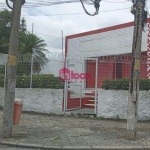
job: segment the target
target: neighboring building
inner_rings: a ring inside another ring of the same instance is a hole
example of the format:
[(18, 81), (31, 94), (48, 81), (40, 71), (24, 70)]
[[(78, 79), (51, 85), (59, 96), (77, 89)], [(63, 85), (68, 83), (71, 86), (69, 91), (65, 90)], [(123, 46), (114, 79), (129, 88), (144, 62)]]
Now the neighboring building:
[[(99, 88), (101, 88), (104, 79), (128, 78), (129, 78), (130, 70), (131, 58), (133, 38), (133, 32), (134, 26), (133, 28), (134, 22), (130, 22), (128, 23), (122, 24), (106, 28), (91, 31), (78, 34), (72, 35), (66, 37), (66, 45), (65, 49), (67, 54), (67, 59), (69, 60), (68, 64), (68, 68), (73, 71), (81, 73), (82, 72), (91, 74), (91, 78), (89, 80), (85, 80), (82, 83), (83, 88), (95, 88), (96, 80)], [(142, 55), (142, 59), (144, 59), (141, 64), (141, 78), (150, 78), (150, 68), (148, 60), (150, 60), (149, 38), (150, 36), (150, 19), (148, 19), (148, 22), (145, 28), (145, 32), (143, 32), (142, 39), (142, 49), (141, 47)], [(96, 66), (96, 61), (91, 61), (87, 59), (91, 59), (98, 58), (97, 68)], [(71, 84), (79, 84), (79, 81), (76, 81)], [(97, 80), (96, 79), (96, 72), (97, 74)]]
[(46, 63), (43, 67), (40, 72), (40, 74), (52, 74), (57, 77), (59, 77), (59, 72), (64, 66), (64, 60), (65, 58), (64, 54), (63, 54), (60, 52), (48, 52), (50, 53), (46, 53), (46, 58), (48, 59), (48, 63)]
[(64, 66), (64, 62), (59, 60), (51, 60), (51, 58), (49, 58), (49, 62), (45, 65), (44, 64), (44, 68), (42, 68), (42, 71), (41, 69), (40, 74), (52, 74), (57, 77), (59, 76), (59, 70), (63, 68)]

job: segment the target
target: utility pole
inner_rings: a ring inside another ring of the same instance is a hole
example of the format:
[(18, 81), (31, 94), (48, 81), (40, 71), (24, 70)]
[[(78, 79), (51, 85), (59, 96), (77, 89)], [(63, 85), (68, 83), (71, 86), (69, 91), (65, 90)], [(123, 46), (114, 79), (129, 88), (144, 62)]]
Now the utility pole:
[(12, 134), (13, 124), (14, 105), (15, 95), (16, 80), (17, 62), (18, 44), (19, 31), (20, 25), (20, 20), (21, 12), (22, 0), (14, 0), (13, 3), (13, 7), (12, 24), (10, 36), (9, 43), (9, 48), (8, 57), (6, 73), (5, 92), (4, 104), (3, 119), (2, 134), (2, 138), (10, 138)]
[(130, 76), (129, 91), (128, 102), (127, 119), (127, 127), (126, 138), (129, 140), (134, 140), (136, 139), (137, 131), (137, 116), (138, 108), (139, 92), (139, 88), (140, 70), (140, 66), (141, 52), (142, 34), (142, 18), (143, 12), (145, 5), (145, 0), (136, 0), (135, 8), (136, 6), (134, 25), (134, 30), (133, 41), (132, 54), (131, 69)]

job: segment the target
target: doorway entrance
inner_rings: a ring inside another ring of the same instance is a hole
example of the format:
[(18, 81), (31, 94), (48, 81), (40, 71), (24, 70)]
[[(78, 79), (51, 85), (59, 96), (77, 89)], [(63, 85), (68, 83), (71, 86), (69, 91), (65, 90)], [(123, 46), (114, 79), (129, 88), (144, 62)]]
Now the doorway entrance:
[[(70, 111), (75, 111), (87, 114), (89, 110), (89, 113), (93, 112), (93, 114), (96, 114), (97, 112), (98, 97), (97, 96), (97, 84), (98, 70), (97, 72), (98, 66), (98, 59), (96, 58), (91, 58), (90, 62), (89, 59), (88, 57), (88, 59), (77, 61), (66, 59), (65, 66), (70, 72), (70, 80), (65, 80), (64, 98), (64, 102), (63, 107), (65, 112)], [(85, 75), (86, 77), (86, 74), (90, 74), (90, 78), (87, 80), (83, 78), (81, 78), (81, 75)]]

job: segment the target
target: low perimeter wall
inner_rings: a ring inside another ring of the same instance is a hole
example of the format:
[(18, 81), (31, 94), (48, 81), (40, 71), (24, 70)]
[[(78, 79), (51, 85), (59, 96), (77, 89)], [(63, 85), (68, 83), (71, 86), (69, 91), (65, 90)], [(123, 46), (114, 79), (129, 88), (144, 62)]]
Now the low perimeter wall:
[[(23, 109), (24, 111), (33, 112), (46, 113), (48, 114), (53, 113), (58, 114), (62, 114), (62, 106), (63, 94), (63, 90), (61, 89), (31, 89), (24, 88), (20, 89), (16, 89), (16, 95), (15, 97), (23, 100)], [(4, 88), (0, 88), (0, 105), (3, 106), (4, 94)]]
[[(121, 119), (126, 119), (127, 117), (127, 113), (128, 95), (128, 91), (114, 90), (104, 90), (102, 89), (98, 91), (98, 116), (100, 116), (106, 118), (112, 118), (116, 119), (117, 117), (117, 116)], [(139, 97), (138, 110), (138, 120), (150, 120), (150, 91), (140, 91)]]

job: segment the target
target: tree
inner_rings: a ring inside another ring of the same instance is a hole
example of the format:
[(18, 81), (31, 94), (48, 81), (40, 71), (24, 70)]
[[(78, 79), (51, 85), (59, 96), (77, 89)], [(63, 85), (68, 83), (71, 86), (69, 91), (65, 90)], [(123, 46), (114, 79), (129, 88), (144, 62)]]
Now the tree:
[(27, 31), (27, 27), (25, 18), (23, 17), (21, 21), (20, 28), (21, 32), (26, 32)]
[[(48, 51), (44, 48), (46, 47), (45, 41), (35, 35), (33, 35), (28, 32), (27, 31), (27, 27), (25, 18), (23, 17), (21, 20), (20, 24), (19, 43), (19, 49), (18, 54), (28, 54), (31, 56), (33, 53), (34, 51), (34, 60), (33, 71), (35, 72), (39, 72), (42, 68), (48, 61), (44, 52)], [(12, 24), (12, 12), (5, 9), (1, 11), (0, 12), (0, 53), (3, 53), (8, 54), (9, 41), (9, 37)], [(20, 74), (30, 74), (31, 62), (19, 62), (17, 66), (19, 75)], [(24, 61), (23, 58), (22, 60)]]
[[(0, 12), (0, 53), (8, 54), (9, 40), (10, 32), (12, 24), (12, 12), (5, 9), (1, 11)], [(25, 18), (24, 17), (21, 19), (20, 30), (22, 32), (23, 32), (27, 31), (27, 27)]]
[(9, 41), (9, 38), (11, 26), (12, 12), (5, 9), (2, 11), (0, 11), (0, 53), (4, 53), (6, 54), (8, 53), (8, 49), (9, 43), (8, 45)]
[[(48, 59), (46, 57), (46, 52), (49, 52), (45, 49), (46, 45), (46, 44), (44, 40), (38, 37), (34, 34), (32, 34), (28, 32), (22, 32), (21, 34), (20, 32), (19, 43), (19, 53), (22, 54), (33, 56), (33, 72), (36, 73), (40, 72), (40, 71), (48, 61)], [(25, 57), (21, 57), (23, 58), (18, 63), (18, 74), (20, 74), (29, 75), (30, 73), (31, 65), (31, 61), (30, 62), (26, 62)], [(31, 58), (29, 59), (31, 60)]]
[(7, 43), (7, 39), (5, 37), (1, 37), (0, 42), (0, 48), (3, 48), (7, 46), (8, 44)]

